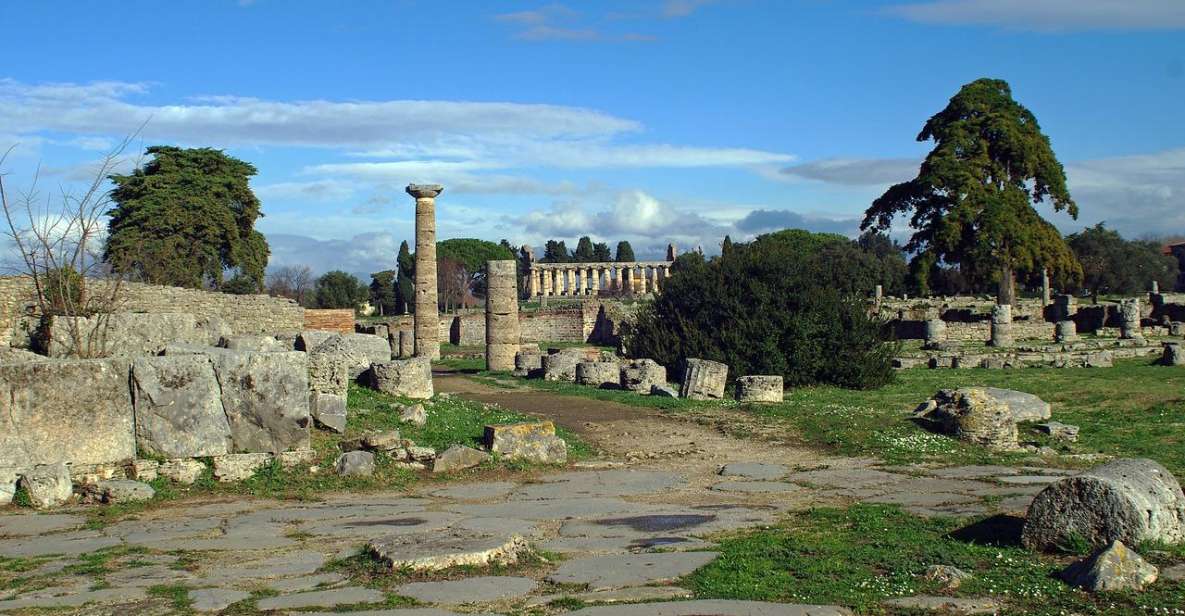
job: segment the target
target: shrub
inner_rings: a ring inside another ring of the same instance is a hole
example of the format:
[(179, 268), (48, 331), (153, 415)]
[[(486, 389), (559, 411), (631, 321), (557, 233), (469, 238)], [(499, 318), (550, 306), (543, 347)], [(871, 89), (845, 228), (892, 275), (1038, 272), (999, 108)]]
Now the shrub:
[(870, 260), (836, 258), (851, 241), (839, 236), (796, 231), (785, 231), (760, 237), (748, 244), (731, 244), (722, 256), (706, 260), (698, 253), (686, 253), (675, 262), (662, 294), (639, 314), (638, 320), (625, 339), (630, 355), (652, 358), (680, 372), (685, 358), (706, 358), (729, 364), (731, 377), (749, 374), (783, 375), (787, 387), (824, 383), (853, 388), (879, 387), (893, 380), (891, 360), (897, 348), (886, 325), (870, 314), (865, 299), (870, 279), (865, 270)]

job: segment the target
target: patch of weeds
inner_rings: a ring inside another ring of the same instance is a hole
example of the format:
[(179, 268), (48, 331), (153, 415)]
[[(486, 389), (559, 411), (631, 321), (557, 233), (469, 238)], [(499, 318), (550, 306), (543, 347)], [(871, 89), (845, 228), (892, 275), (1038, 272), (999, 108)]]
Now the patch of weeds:
[(139, 546), (117, 546), (83, 554), (78, 557), (79, 562), (65, 567), (62, 571), (67, 574), (101, 576), (111, 570), (111, 566), (117, 559), (131, 555), (141, 555), (148, 552), (147, 548)]
[(547, 605), (551, 608), (570, 611), (584, 608), (588, 605), (585, 601), (571, 597), (563, 597), (550, 601)]
[(38, 567), (49, 559), (43, 558), (6, 557), (0, 555), (0, 571), (4, 572), (21, 573), (30, 571)]
[(189, 596), (189, 588), (182, 584), (177, 584), (173, 585), (157, 585), (149, 587), (147, 590), (148, 595), (168, 600), (174, 609), (181, 613), (188, 613), (192, 606), (192, 602)]
[(200, 560), (196, 553), (183, 550), (169, 553), (177, 557), (175, 561), (169, 565), (169, 569), (185, 571), (195, 571), (199, 569)]
[(32, 502), (28, 491), (23, 484), (18, 484), (14, 493), (12, 504), (17, 507), (28, 508), (32, 508)]

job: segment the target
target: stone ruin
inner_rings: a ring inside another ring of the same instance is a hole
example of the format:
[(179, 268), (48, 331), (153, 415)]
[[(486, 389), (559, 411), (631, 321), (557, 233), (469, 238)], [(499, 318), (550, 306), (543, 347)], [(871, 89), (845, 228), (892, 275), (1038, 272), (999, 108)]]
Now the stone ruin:
[(497, 371), (510, 371), (516, 368), (516, 356), (521, 346), (521, 334), (518, 310), (517, 273), (517, 262), (513, 260), (502, 260), (487, 262), (486, 337), (486, 370)]

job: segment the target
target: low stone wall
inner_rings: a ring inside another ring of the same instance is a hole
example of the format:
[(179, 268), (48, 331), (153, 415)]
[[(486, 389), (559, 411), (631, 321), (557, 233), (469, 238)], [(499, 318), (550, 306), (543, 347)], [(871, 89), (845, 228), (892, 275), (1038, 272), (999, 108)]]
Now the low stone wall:
[(355, 333), (355, 314), (353, 309), (304, 309), (303, 330), (310, 330), (331, 331), (344, 334)]

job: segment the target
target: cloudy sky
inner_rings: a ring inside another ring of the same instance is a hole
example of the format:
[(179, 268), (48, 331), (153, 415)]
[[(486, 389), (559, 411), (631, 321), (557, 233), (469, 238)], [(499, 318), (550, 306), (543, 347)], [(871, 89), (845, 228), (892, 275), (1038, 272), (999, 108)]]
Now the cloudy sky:
[(1068, 172), (1080, 219), (1053, 218), (1068, 233), (1102, 220), (1128, 235), (1185, 232), (1185, 3), (1180, 0), (605, 0), (566, 1), (398, 0), (342, 2), (221, 0), (63, 4), (9, 0), (0, 11), (7, 28), (0, 44), (0, 150), (18, 144), (6, 164), (9, 185), (21, 185), (39, 165), (43, 183), (56, 188), (83, 179), (104, 151), (142, 125), (134, 149), (161, 143), (220, 148), (259, 167), (253, 185), (266, 213), (258, 225), (272, 243), (272, 264), (366, 272), (391, 267), (399, 242), (413, 235), (412, 199), (402, 192), (408, 182), (443, 183), (437, 218), (441, 237), (477, 237), (538, 245), (547, 238), (630, 239), (640, 256), (657, 257), (668, 242), (712, 252), (726, 233), (738, 239), (789, 226), (854, 234), (862, 211), (889, 184), (910, 178), (928, 147), (914, 141), (922, 125), (962, 84), (983, 76), (1007, 79), (1018, 99), (1036, 114)]

